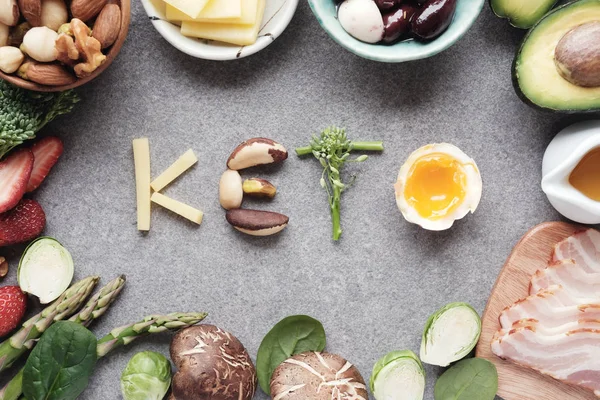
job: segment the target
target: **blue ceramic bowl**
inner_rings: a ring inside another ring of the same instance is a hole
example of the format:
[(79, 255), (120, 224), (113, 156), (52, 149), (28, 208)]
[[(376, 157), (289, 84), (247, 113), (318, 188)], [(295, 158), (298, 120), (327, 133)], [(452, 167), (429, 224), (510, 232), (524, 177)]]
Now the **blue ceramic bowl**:
[(486, 0), (458, 0), (457, 10), (453, 21), (446, 32), (436, 39), (430, 42), (424, 43), (412, 40), (397, 43), (393, 45), (373, 44), (364, 43), (354, 38), (343, 29), (337, 18), (337, 12), (334, 0), (308, 0), (311, 8), (320, 24), (331, 37), (344, 48), (364, 58), (381, 62), (395, 63), (427, 58), (446, 50), (461, 38), (471, 27), (481, 12)]

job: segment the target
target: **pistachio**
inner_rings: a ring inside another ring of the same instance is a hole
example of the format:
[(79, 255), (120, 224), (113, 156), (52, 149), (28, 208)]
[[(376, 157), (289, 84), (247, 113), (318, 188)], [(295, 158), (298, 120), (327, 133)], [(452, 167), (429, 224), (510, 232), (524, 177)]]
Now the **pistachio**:
[(5, 73), (9, 74), (13, 73), (19, 69), (24, 60), (24, 55), (19, 48), (10, 46), (4, 46), (0, 48), (0, 70)]
[(267, 236), (275, 234), (283, 230), (287, 225), (290, 219), (286, 216), (275, 212), (246, 209), (236, 209), (227, 211), (226, 216), (227, 221), (236, 229), (241, 232), (254, 236)]
[(248, 195), (258, 197), (274, 198), (276, 194), (276, 187), (268, 181), (264, 179), (256, 178), (251, 178), (243, 181), (243, 192)]
[(11, 29), (9, 34), (8, 39), (7, 45), (12, 46), (18, 47), (23, 43), (23, 39), (25, 35), (32, 27), (29, 22), (24, 22)]
[(221, 176), (219, 187), (219, 199), (222, 207), (227, 210), (239, 208), (241, 205), (243, 200), (242, 179), (239, 173), (236, 171), (227, 169)]
[(64, 0), (42, 0), (41, 19), (41, 25), (45, 26), (55, 31), (58, 31), (60, 27), (64, 24), (68, 22), (68, 10)]
[(264, 138), (254, 138), (241, 143), (232, 153), (227, 162), (228, 169), (239, 170), (250, 167), (278, 162), (285, 160), (288, 156), (287, 150), (280, 144), (270, 139)]
[(600, 21), (594, 21), (576, 27), (565, 34), (558, 44), (555, 50), (555, 63), (558, 71), (563, 78), (575, 85), (582, 87), (600, 87)]
[(0, 256), (0, 278), (4, 278), (8, 273), (9, 267), (9, 265), (5, 258)]
[(0, 47), (2, 47), (8, 45), (9, 33), (10, 29), (8, 25), (1, 23), (0, 24)]
[(56, 60), (57, 56), (57, 52), (55, 48), (55, 42), (58, 36), (57, 32), (44, 26), (45, 27), (35, 27), (31, 29), (25, 34), (21, 48), (27, 55), (39, 62), (51, 62)]

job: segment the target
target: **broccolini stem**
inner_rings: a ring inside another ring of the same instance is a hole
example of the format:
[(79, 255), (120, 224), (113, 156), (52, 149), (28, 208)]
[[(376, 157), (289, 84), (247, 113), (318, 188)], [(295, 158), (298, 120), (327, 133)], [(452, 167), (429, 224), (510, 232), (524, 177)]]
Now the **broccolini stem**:
[(340, 238), (342, 233), (341, 224), (341, 217), (340, 213), (341, 203), (341, 195), (342, 189), (334, 185), (333, 190), (333, 195), (331, 207), (332, 222), (333, 234), (333, 240), (337, 242)]
[[(356, 142), (351, 142), (351, 146), (353, 151), (384, 151), (383, 143), (380, 141), (358, 141)], [(312, 154), (313, 148), (310, 146), (306, 146), (304, 147), (300, 147), (295, 149), (298, 156), (303, 156)], [(345, 147), (344, 150), (348, 150)]]

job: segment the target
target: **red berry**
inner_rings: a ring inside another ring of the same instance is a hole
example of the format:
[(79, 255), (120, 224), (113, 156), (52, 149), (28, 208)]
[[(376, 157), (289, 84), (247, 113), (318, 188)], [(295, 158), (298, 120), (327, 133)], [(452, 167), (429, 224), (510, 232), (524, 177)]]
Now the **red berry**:
[(18, 327), (25, 314), (27, 306), (27, 297), (18, 286), (5, 286), (0, 288), (0, 337), (5, 336)]

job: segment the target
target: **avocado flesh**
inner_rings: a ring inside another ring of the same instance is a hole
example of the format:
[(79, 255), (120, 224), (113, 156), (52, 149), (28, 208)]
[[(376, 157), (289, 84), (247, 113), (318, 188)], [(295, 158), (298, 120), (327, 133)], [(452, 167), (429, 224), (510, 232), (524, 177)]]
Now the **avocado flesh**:
[(556, 4), (557, 0), (490, 0), (491, 8), (498, 17), (509, 19), (510, 24), (518, 28), (527, 29), (531, 27), (543, 17)]
[(557, 9), (549, 14), (533, 27), (525, 39), (515, 59), (513, 74), (517, 84), (517, 88), (530, 102), (542, 108), (565, 112), (575, 112), (596, 111), (600, 110), (600, 88), (587, 88), (577, 86), (567, 81), (559, 74), (554, 61), (555, 49), (562, 37), (570, 30), (582, 24), (593, 21), (600, 21), (600, 0), (580, 0)]

